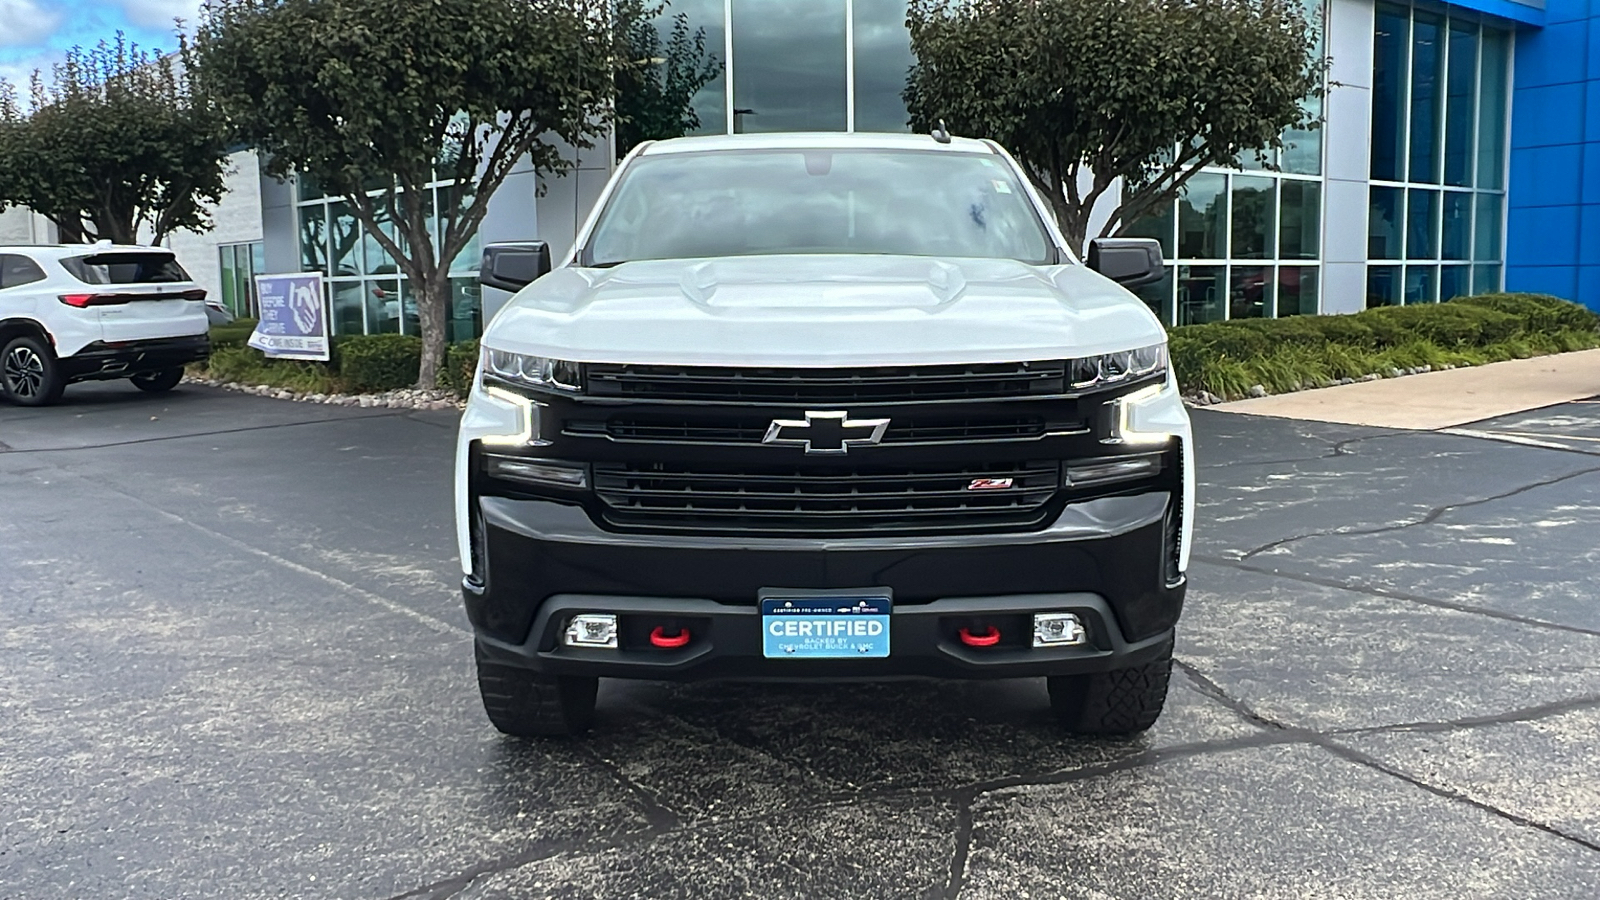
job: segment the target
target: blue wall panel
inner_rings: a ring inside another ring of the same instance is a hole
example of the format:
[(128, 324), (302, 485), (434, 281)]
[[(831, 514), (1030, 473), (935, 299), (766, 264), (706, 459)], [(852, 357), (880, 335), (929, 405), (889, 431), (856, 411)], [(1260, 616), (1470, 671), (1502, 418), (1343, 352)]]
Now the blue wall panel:
[(1519, 54), (1515, 83), (1518, 89), (1583, 81), (1584, 66), (1573, 66), (1574, 60), (1582, 60), (1588, 51), (1589, 23), (1586, 19), (1580, 21), (1549, 25), (1537, 33), (1538, 53)]
[(1506, 273), (1507, 290), (1552, 294), (1559, 297), (1570, 298), (1578, 295), (1577, 275), (1578, 271), (1577, 267), (1542, 267), (1508, 266)]
[(1548, 0), (1545, 11), (1546, 28), (1524, 28), (1517, 33), (1513, 82), (1506, 283), (1508, 289), (1554, 293), (1600, 309), (1600, 7), (1589, 0)]
[(1511, 208), (1508, 217), (1508, 237), (1528, 236), (1528, 246), (1520, 253), (1507, 259), (1511, 266), (1541, 267), (1575, 266), (1579, 255), (1581, 207), (1575, 205)]
[(1514, 209), (1520, 207), (1577, 206), (1581, 201), (1583, 145), (1578, 142), (1559, 146), (1545, 146), (1513, 151), (1511, 158), (1510, 206)]
[[(1466, 9), (1474, 10), (1529, 25), (1542, 25), (1549, 21), (1563, 21), (1553, 16), (1556, 6), (1564, 5), (1557, 0), (1496, 0), (1451, 0), (1449, 5)], [(1577, 4), (1587, 7), (1587, 0), (1573, 0), (1569, 5)], [(1573, 18), (1569, 10), (1566, 14), (1567, 19)]]
[[(1522, 87), (1519, 70), (1515, 100), (1512, 108), (1512, 148), (1542, 147), (1581, 144), (1585, 138), (1585, 104), (1588, 93), (1584, 82), (1577, 82), (1530, 88)], [(1551, 110), (1562, 110), (1562, 115), (1550, 115)]]

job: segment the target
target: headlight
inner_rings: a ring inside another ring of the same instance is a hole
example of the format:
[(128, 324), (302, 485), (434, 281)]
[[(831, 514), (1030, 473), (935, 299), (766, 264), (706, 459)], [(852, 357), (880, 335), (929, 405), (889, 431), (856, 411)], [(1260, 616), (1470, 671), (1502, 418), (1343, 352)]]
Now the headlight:
[(1084, 391), (1165, 373), (1167, 369), (1167, 346), (1163, 343), (1132, 350), (1070, 360), (1071, 388), (1076, 391)]
[(483, 352), (484, 371), (491, 376), (515, 383), (525, 384), (543, 389), (577, 393), (582, 391), (582, 369), (578, 363), (485, 348)]

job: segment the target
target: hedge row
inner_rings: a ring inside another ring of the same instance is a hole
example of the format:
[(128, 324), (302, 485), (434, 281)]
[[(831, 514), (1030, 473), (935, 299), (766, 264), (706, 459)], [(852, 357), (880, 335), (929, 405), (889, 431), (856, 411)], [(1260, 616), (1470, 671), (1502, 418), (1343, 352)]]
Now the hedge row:
[(1351, 315), (1298, 316), (1280, 319), (1239, 320), (1173, 328), (1169, 348), (1179, 384), (1187, 394), (1204, 390), (1225, 398), (1244, 396), (1256, 384), (1274, 392), (1324, 385), (1330, 382), (1422, 366), (1467, 365), (1600, 346), (1600, 316), (1585, 307), (1548, 295), (1500, 293), (1458, 298), (1447, 303), (1373, 309)]
[[(250, 320), (241, 320), (211, 329), (213, 356), (208, 368), (214, 377), (305, 391), (370, 393), (406, 388), (417, 383), (421, 356), (421, 338), (392, 334), (334, 337), (328, 363), (269, 359), (245, 345), (256, 324)], [(448, 346), (439, 386), (465, 396), (473, 380), (479, 351), (476, 340)]]

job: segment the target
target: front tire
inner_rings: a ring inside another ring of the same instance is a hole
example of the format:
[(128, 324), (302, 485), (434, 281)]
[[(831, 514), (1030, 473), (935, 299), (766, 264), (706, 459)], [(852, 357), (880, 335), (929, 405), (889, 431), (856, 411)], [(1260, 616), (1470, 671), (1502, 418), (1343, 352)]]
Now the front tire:
[(64, 392), (65, 382), (54, 354), (40, 339), (30, 336), (19, 336), (6, 343), (0, 350), (0, 394), (14, 403), (25, 406), (43, 406), (56, 403)]
[(1155, 724), (1163, 709), (1168, 689), (1173, 659), (1173, 645), (1168, 642), (1158, 659), (1136, 666), (1094, 674), (1050, 677), (1048, 687), (1052, 707), (1062, 725), (1073, 734), (1092, 736), (1127, 737), (1146, 731)]
[(131, 383), (140, 390), (149, 393), (162, 393), (171, 390), (181, 382), (184, 372), (183, 367), (176, 367), (152, 372), (141, 373), (130, 378)]
[(481, 647), (474, 647), (479, 687), (484, 707), (490, 721), (502, 733), (518, 737), (557, 737), (582, 735), (592, 726), (597, 698), (598, 678), (544, 675), (524, 668), (496, 663), (487, 659)]

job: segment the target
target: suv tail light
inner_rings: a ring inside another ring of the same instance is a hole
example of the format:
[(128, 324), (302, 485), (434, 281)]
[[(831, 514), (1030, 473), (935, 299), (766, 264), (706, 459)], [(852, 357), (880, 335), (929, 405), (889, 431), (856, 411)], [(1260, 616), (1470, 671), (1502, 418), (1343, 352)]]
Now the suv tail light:
[(101, 306), (128, 303), (130, 298), (122, 295), (110, 294), (75, 293), (59, 295), (59, 300), (64, 304), (77, 308), (85, 308), (93, 306)]
[(199, 287), (180, 291), (147, 294), (133, 293), (76, 293), (59, 295), (59, 299), (63, 304), (77, 308), (84, 308), (96, 306), (120, 305), (140, 300), (162, 300), (179, 299), (193, 301), (205, 301), (207, 292)]

